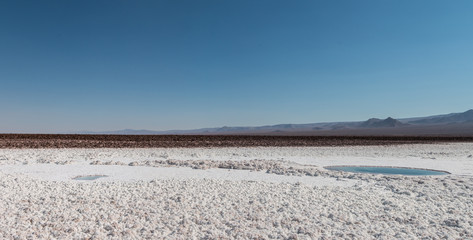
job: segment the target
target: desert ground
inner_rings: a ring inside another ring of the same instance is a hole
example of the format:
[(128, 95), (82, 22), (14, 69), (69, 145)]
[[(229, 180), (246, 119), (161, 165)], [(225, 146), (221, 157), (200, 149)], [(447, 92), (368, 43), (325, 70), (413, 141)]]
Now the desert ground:
[[(20, 135), (0, 135), (0, 239), (473, 239), (473, 143), (470, 138), (360, 137), (278, 137), (248, 136), (129, 136)], [(350, 173), (328, 170), (323, 167), (335, 165), (395, 166), (446, 171), (451, 174), (434, 176), (408, 176)], [(104, 176), (95, 180), (75, 180), (75, 178), (92, 175)]]

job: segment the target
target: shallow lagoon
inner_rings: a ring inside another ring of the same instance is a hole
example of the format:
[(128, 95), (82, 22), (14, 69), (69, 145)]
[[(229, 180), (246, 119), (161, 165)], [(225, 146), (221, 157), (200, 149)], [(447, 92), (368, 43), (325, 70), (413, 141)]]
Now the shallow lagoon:
[(99, 178), (106, 177), (108, 176), (104, 175), (90, 175), (88, 176), (81, 176), (73, 178), (75, 180), (95, 180)]
[(350, 172), (357, 173), (368, 173), (375, 174), (396, 175), (444, 175), (449, 174), (448, 172), (423, 169), (410, 168), (394, 167), (388, 167), (366, 166), (332, 166), (330, 167), (326, 167), (326, 169), (331, 170)]

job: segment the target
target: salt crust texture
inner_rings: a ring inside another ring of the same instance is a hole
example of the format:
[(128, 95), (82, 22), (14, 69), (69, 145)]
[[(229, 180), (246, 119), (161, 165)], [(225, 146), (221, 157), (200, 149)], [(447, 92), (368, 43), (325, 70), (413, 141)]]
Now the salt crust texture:
[[(394, 239), (473, 239), (473, 233), (473, 144), (451, 144), (321, 148), (241, 148), (197, 149), (3, 149), (0, 152), (0, 196), (0, 239), (161, 239), (235, 238), (240, 239)], [(343, 185), (329, 184), (321, 186), (303, 182), (267, 181), (263, 179), (256, 181), (222, 179), (218, 174), (208, 178), (195, 178), (190, 170), (188, 178), (173, 178), (163, 179), (158, 176), (153, 180), (120, 181), (120, 177), (113, 181), (70, 181), (69, 176), (53, 181), (34, 175), (33, 171), (15, 172), (10, 167), (20, 165), (42, 166), (51, 164), (69, 166), (104, 166), (117, 165), (131, 169), (149, 166), (172, 169), (181, 168), (197, 168), (196, 173), (202, 169), (222, 168), (247, 169), (241, 172), (253, 171), (264, 172), (268, 176), (319, 178), (352, 183)], [(339, 164), (372, 165), (396, 165), (430, 168), (451, 171), (453, 175), (410, 177), (344, 173), (324, 170), (321, 166)]]

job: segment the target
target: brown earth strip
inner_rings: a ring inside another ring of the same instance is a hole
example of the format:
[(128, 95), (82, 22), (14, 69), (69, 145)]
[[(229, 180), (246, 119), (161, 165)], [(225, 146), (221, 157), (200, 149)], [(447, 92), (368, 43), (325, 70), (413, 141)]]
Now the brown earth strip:
[(473, 142), (473, 137), (436, 137), (376, 136), (252, 136), (230, 135), (79, 135), (57, 134), (0, 134), (0, 148), (145, 148), (204, 147), (247, 147), (260, 146), (264, 147), (275, 146), (283, 147), (288, 146), (341, 146), (374, 145), (413, 144), (451, 142)]

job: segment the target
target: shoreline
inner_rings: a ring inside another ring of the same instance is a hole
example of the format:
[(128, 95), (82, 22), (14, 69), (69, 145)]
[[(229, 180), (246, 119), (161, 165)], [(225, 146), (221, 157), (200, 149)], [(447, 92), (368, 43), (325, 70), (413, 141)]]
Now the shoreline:
[(275, 136), (245, 135), (82, 135), (60, 134), (0, 134), (0, 149), (57, 148), (194, 148), (241, 147), (315, 147), (338, 146), (373, 146), (388, 145), (411, 144), (434, 144), (464, 142), (473, 142), (473, 137), (435, 136)]

